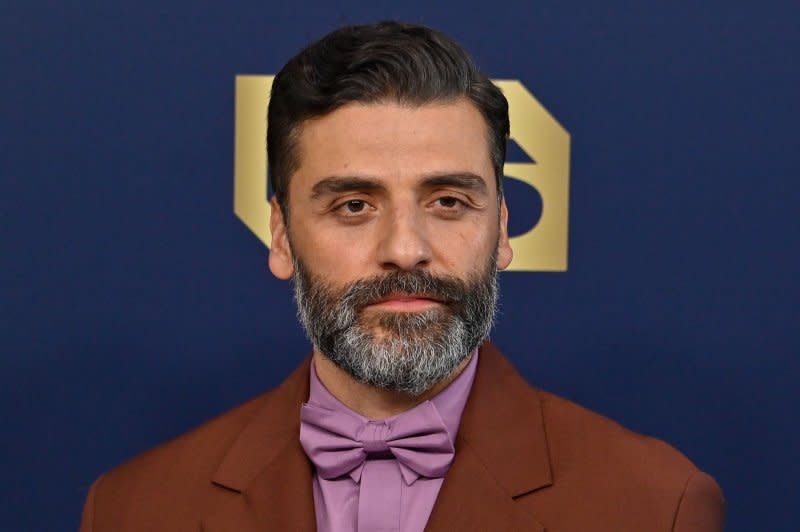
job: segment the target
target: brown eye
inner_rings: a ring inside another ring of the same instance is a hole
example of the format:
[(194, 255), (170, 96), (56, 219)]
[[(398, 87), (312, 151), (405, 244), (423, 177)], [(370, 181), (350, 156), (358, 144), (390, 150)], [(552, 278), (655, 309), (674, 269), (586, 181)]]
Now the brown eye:
[(344, 204), (348, 212), (353, 213), (359, 213), (363, 211), (366, 206), (366, 202), (359, 200), (351, 200)]
[(442, 206), (446, 208), (451, 208), (455, 207), (459, 204), (459, 200), (457, 198), (453, 197), (443, 197), (438, 200), (441, 206)]

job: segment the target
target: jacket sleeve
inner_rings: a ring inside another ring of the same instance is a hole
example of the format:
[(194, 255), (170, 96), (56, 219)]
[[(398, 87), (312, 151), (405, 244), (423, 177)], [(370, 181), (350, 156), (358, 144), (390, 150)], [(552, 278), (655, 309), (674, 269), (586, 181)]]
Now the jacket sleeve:
[(93, 483), (88, 493), (83, 509), (80, 527), (80, 532), (94, 532), (95, 498), (96, 488), (102, 479), (102, 475)]
[(697, 471), (689, 479), (687, 483), (677, 509), (672, 532), (719, 532), (723, 531), (725, 502), (720, 487), (712, 477), (701, 471)]

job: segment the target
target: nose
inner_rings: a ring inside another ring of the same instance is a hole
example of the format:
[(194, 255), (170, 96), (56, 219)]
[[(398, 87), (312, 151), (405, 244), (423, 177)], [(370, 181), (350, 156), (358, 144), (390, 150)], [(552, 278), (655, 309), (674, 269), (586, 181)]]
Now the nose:
[(395, 209), (391, 215), (382, 220), (377, 252), (377, 259), (384, 270), (411, 270), (425, 267), (431, 262), (432, 252), (423, 216), (410, 209)]

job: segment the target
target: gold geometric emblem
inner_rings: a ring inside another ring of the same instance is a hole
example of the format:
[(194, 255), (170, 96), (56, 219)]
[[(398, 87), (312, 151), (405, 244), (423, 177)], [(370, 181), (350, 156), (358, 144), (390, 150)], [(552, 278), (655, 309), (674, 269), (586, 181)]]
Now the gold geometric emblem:
[[(511, 238), (510, 242), (514, 252), (514, 258), (507, 271), (567, 271), (570, 138), (568, 133), (518, 80), (493, 80), (508, 99), (511, 125), (510, 136), (534, 162), (504, 164), (505, 177), (515, 179), (535, 189), (542, 199), (541, 215), (535, 226), (525, 233)], [(270, 89), (274, 75), (237, 75), (235, 92), (234, 187), (234, 213), (268, 248), (272, 242), (269, 228), (270, 206), (267, 196), (266, 117)]]

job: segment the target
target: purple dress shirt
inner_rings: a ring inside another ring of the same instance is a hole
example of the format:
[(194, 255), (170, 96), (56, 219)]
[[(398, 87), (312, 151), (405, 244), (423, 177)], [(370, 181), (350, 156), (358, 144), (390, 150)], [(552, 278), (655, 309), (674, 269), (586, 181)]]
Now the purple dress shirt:
[[(364, 488), (375, 501), (369, 501), (370, 506), (380, 501), (388, 513), (399, 515), (399, 528), (390, 527), (401, 532), (421, 532), (426, 525), (444, 479), (418, 476), (409, 483), (403, 481), (393, 482), (388, 485)], [(359, 517), (360, 485), (348, 474), (328, 481), (315, 473), (313, 479), (313, 490), (317, 527), (319, 532), (352, 532), (358, 530), (359, 521), (364, 524), (364, 516)], [(441, 417), (451, 441), (455, 441), (461, 418), (476, 372), (478, 353), (476, 349), (467, 366), (457, 378), (438, 394), (430, 399)], [(312, 363), (310, 374), (309, 404), (353, 416), (362, 422), (374, 421), (355, 413), (333, 396), (320, 381)], [(376, 461), (375, 465), (393, 470), (385, 472), (398, 476), (399, 467), (396, 459)], [(413, 409), (401, 415), (414, 415)]]

